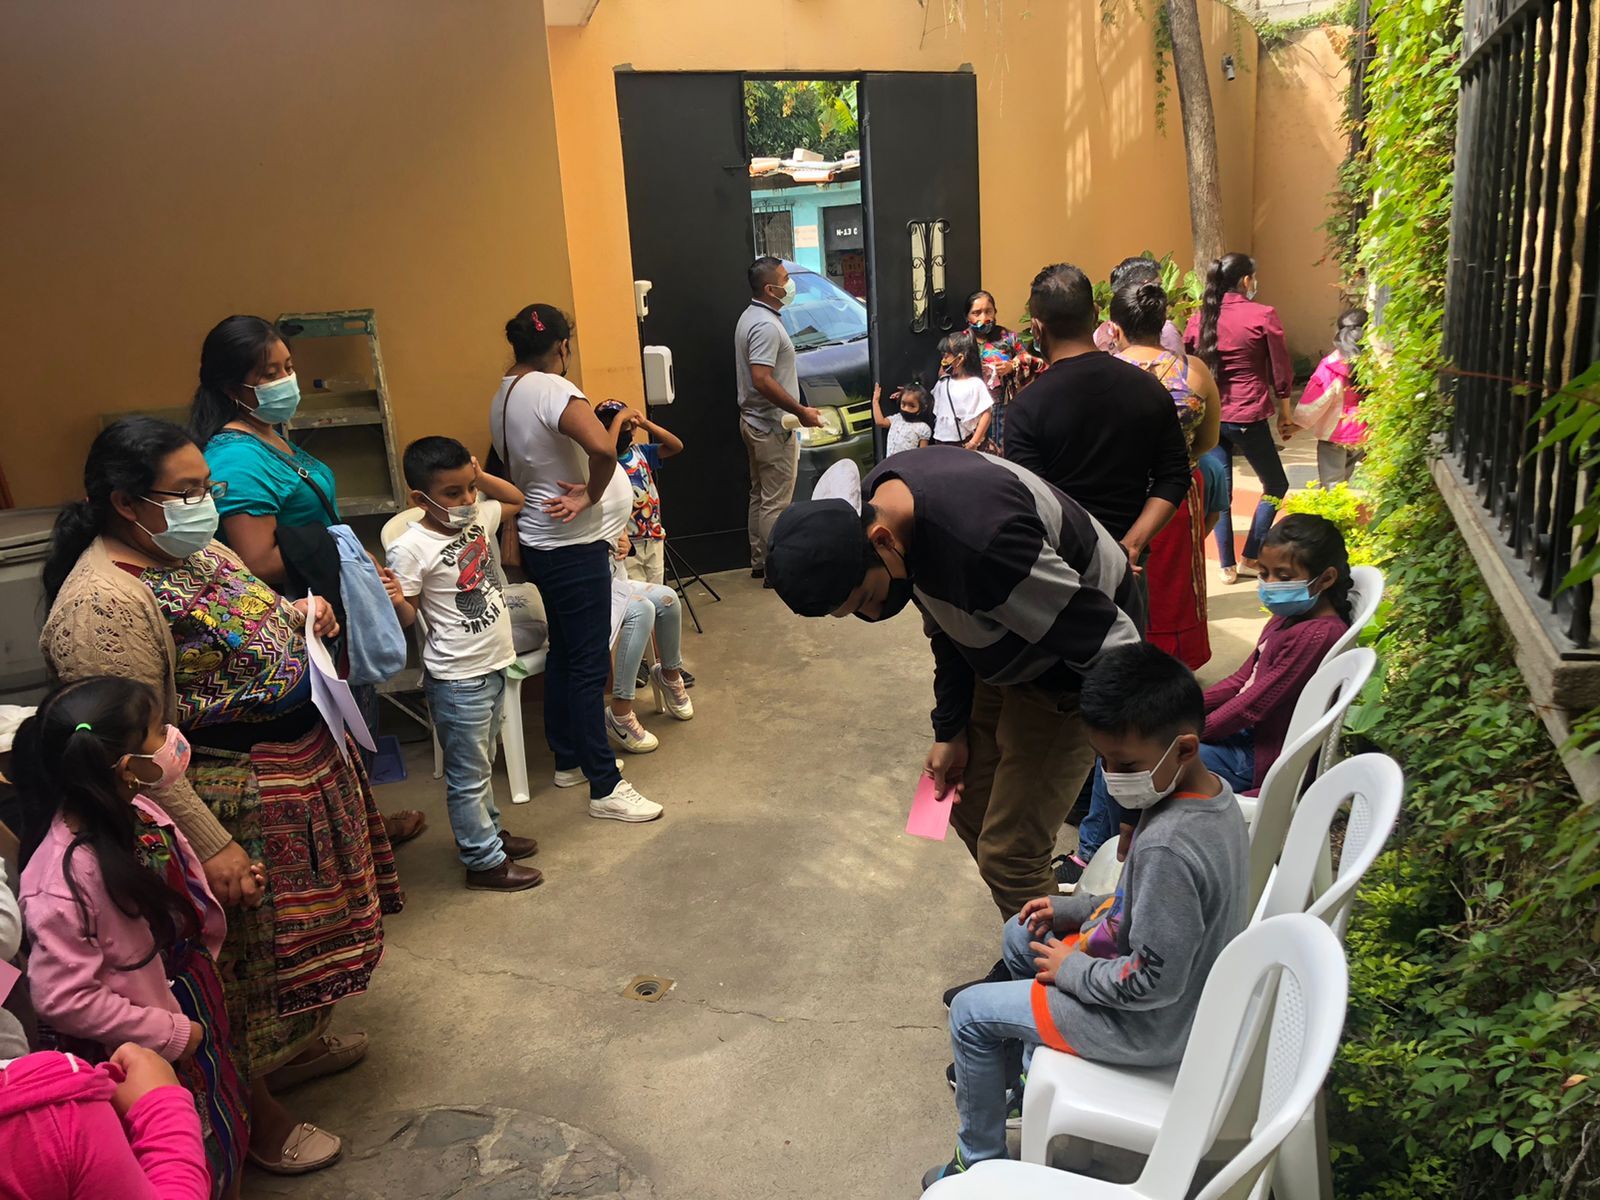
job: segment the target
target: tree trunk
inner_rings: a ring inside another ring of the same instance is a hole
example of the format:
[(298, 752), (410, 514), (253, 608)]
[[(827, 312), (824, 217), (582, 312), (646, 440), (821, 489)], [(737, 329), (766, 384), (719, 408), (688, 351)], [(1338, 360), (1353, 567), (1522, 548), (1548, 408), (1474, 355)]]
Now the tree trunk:
[(1172, 60), (1179, 98), (1189, 179), (1189, 200), (1196, 270), (1203, 275), (1211, 261), (1223, 255), (1222, 210), (1215, 121), (1196, 0), (1165, 0), (1172, 43)]

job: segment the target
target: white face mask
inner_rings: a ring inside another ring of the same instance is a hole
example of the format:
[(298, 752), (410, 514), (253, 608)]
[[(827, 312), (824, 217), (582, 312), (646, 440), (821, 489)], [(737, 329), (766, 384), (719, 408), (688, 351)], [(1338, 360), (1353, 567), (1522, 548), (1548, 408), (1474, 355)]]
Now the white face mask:
[(447, 507), (441, 505), (424, 494), (418, 493), (419, 497), (436, 510), (444, 514), (443, 523), (456, 530), (464, 530), (472, 525), (477, 516), (478, 504), (476, 500), (471, 504), (463, 506)]
[(1155, 768), (1147, 771), (1119, 773), (1104, 771), (1103, 776), (1108, 792), (1113, 799), (1124, 808), (1141, 810), (1150, 808), (1171, 794), (1176, 788), (1180, 772), (1174, 772), (1172, 780), (1163, 790), (1154, 784), (1155, 770), (1160, 768), (1177, 744), (1176, 737), (1158, 761)]
[[(791, 303), (796, 295), (797, 287), (794, 280), (791, 276), (786, 281), (781, 290), (782, 294), (778, 301), (779, 305)], [(769, 287), (776, 285), (769, 285)]]

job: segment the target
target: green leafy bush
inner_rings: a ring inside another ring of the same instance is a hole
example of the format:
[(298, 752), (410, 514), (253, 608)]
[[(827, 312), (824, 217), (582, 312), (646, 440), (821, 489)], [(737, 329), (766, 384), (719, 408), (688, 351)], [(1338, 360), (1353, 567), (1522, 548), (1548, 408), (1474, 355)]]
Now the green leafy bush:
[[(1354, 239), (1358, 259), (1346, 265), (1346, 279), (1369, 278), (1384, 297), (1363, 379), (1370, 452), (1359, 477), (1373, 511), (1365, 527), (1357, 496), (1314, 490), (1291, 497), (1284, 507), (1328, 515), (1388, 577), (1389, 594), (1369, 637), (1381, 653), (1385, 678), (1353, 711), (1349, 728), (1399, 760), (1408, 778), (1403, 826), (1367, 880), (1350, 929), (1351, 1003), (1345, 1041), (1334, 1069), (1330, 1120), (1340, 1200), (1432, 1200), (1600, 1198), (1600, 809), (1580, 802), (1529, 699), (1496, 608), (1430, 479), (1429, 459), (1449, 411), (1438, 390), (1461, 23), (1460, 0), (1378, 0), (1371, 13), (1377, 51), (1367, 76), (1366, 156), (1344, 172), (1347, 185), (1363, 187), (1370, 205)], [(1350, 212), (1348, 191), (1336, 201), (1335, 226)]]

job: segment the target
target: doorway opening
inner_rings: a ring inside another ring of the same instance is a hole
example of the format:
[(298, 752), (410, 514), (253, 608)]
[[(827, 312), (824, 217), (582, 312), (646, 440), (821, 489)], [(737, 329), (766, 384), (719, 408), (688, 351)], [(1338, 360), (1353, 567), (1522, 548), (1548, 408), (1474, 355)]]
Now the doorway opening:
[[(828, 414), (803, 440), (795, 496), (808, 497), (821, 471), (845, 458), (867, 468), (877, 459), (870, 399), (875, 378), (891, 388), (937, 370), (937, 340), (963, 317), (959, 298), (980, 285), (976, 85), (972, 72), (897, 72), (848, 75), (717, 72), (639, 72), (619, 67), (616, 80), (633, 277), (649, 294), (639, 327), (642, 343), (670, 349), (677, 386), (674, 405), (656, 414), (690, 449), (657, 477), (665, 523), (689, 562), (706, 572), (733, 568), (752, 554), (745, 526), (750, 494), (746, 452), (739, 430), (732, 332), (751, 299), (745, 276), (752, 259), (767, 252), (790, 263), (797, 293), (782, 315), (796, 348), (799, 400)], [(931, 130), (940, 132), (941, 154), (931, 159), (926, 150)]]
[(778, 314), (795, 345), (801, 401), (823, 413), (821, 427), (799, 430), (800, 458), (794, 495), (808, 497), (821, 474), (835, 463), (849, 458), (865, 473), (875, 464), (877, 452), (871, 405), (873, 359), (870, 333), (858, 81), (852, 78), (801, 79), (745, 77), (743, 91), (754, 256), (768, 255), (784, 260), (796, 293)]

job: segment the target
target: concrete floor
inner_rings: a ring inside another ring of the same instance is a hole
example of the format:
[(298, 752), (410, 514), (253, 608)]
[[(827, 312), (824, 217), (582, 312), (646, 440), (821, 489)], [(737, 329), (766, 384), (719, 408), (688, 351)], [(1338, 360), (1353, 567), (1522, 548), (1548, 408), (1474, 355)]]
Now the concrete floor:
[[(527, 712), (534, 801), (504, 813), (507, 829), (539, 838), (543, 887), (506, 897), (465, 890), (425, 743), (408, 746), (409, 780), (378, 789), (383, 809), (422, 808), (432, 828), (398, 852), (408, 908), (386, 923), (387, 954), (369, 995), (339, 1005), (335, 1027), (369, 1030), (374, 1046), (363, 1066), (294, 1093), (297, 1112), (337, 1132), (387, 1110), (453, 1103), (526, 1109), (590, 1131), (616, 1148), (664, 1200), (915, 1197), (920, 1173), (951, 1154), (955, 1111), (942, 1071), (950, 1056), (942, 989), (985, 970), (997, 954), (997, 916), (960, 841), (933, 844), (904, 834), (904, 821), (928, 739), (932, 657), (913, 616), (883, 624), (795, 618), (742, 572), (714, 578), (723, 602), (695, 595), (706, 633), (686, 632), (686, 660), (698, 677), (695, 720), (684, 725), (640, 710), (663, 743), (655, 754), (628, 758), (626, 776), (668, 811), (660, 822), (632, 826), (589, 819), (584, 792), (554, 790), (533, 687)], [(1212, 578), (1213, 658), (1203, 682), (1232, 671), (1252, 647), (1261, 621), (1252, 580), (1225, 589)], [(652, 1005), (623, 997), (625, 984), (642, 973), (677, 981), (666, 998)]]

